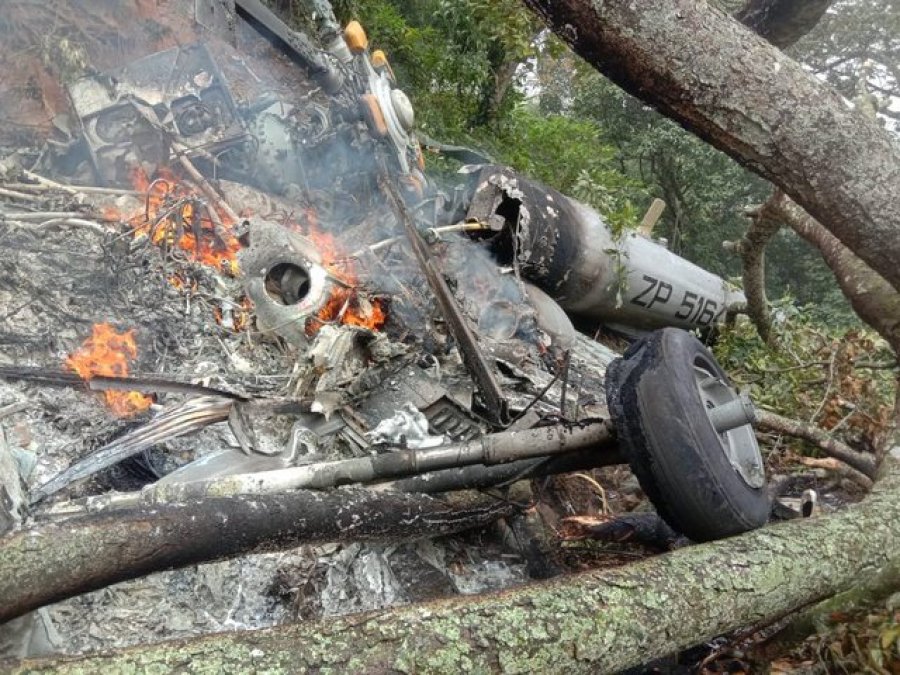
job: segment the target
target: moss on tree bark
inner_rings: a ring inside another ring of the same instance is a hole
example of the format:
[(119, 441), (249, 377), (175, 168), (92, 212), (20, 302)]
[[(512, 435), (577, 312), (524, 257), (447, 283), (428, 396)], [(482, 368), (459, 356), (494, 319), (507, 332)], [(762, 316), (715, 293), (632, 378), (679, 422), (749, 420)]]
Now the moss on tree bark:
[(320, 622), (292, 624), (259, 631), (219, 634), (186, 641), (174, 641), (81, 658), (24, 662), (10, 667), (12, 673), (249, 672), (385, 673), (608, 672), (631, 666), (737, 628), (753, 624), (843, 592), (900, 560), (900, 462), (889, 458), (885, 474), (865, 501), (832, 515), (774, 525), (735, 538), (694, 546), (621, 568), (588, 572), (490, 595), (455, 599)]

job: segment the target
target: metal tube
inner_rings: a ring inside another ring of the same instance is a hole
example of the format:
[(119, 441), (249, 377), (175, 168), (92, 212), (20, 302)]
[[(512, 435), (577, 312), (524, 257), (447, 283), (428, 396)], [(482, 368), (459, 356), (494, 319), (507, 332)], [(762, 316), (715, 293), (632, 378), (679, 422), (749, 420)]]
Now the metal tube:
[(615, 445), (611, 443), (601, 447), (575, 451), (558, 455), (518, 460), (498, 465), (490, 466), (481, 464), (441, 470), (373, 485), (372, 489), (432, 493), (493, 487), (509, 481), (533, 478), (627, 463)]
[(609, 419), (580, 425), (558, 425), (497, 433), (467, 442), (423, 450), (400, 450), (375, 456), (333, 461), (191, 482), (154, 484), (134, 493), (105, 495), (87, 498), (84, 504), (68, 504), (50, 510), (50, 515), (67, 515), (73, 510), (99, 510), (176, 502), (213, 496), (231, 496), (241, 494), (268, 494), (303, 488), (327, 488), (354, 483), (369, 483), (379, 480), (416, 475), (427, 471), (478, 464), (498, 464), (515, 460), (561, 454), (579, 450), (595, 449), (614, 439), (613, 427)]
[(600, 320), (609, 325), (651, 329), (666, 326), (676, 326), (688, 329), (709, 327), (723, 320), (728, 309), (745, 302), (743, 293), (730, 287), (725, 280), (676, 255), (660, 244), (635, 232), (614, 233), (600, 215), (592, 209), (552, 189), (523, 177), (504, 167), (487, 165), (476, 175), (467, 217), (489, 222), (499, 216), (505, 220), (504, 229), (489, 242), (501, 263), (517, 265), (523, 277), (549, 294), (567, 313)]
[(757, 420), (755, 408), (747, 395), (742, 394), (729, 402), (709, 409), (707, 413), (711, 423), (718, 433), (724, 433), (730, 430), (749, 424), (754, 425)]

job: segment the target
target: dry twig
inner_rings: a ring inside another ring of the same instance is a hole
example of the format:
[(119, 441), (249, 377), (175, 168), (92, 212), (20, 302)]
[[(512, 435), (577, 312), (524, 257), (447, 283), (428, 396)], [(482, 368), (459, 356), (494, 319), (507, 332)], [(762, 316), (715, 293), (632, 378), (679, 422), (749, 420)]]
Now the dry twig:
[(805, 440), (818, 447), (829, 456), (841, 461), (870, 479), (874, 478), (876, 470), (874, 458), (856, 451), (818, 427), (795, 420), (789, 419), (768, 411), (757, 409), (758, 427), (763, 430), (772, 431)]
[(848, 479), (854, 482), (867, 491), (871, 489), (873, 485), (873, 480), (861, 472), (839, 461), (832, 457), (824, 458), (818, 458), (802, 457), (799, 461), (807, 467), (823, 469)]

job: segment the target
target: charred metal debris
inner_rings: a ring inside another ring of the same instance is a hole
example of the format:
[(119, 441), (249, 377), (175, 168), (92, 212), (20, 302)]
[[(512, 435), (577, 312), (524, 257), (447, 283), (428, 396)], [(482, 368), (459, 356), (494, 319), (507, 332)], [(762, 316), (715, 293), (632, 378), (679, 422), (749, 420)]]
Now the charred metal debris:
[[(606, 403), (605, 370), (618, 353), (575, 329), (606, 327), (632, 337), (663, 326), (710, 330), (744, 300), (729, 284), (636, 232), (616, 236), (593, 210), (499, 165), (464, 165), (455, 181), (438, 183), (427, 176), (410, 101), (398, 86), (384, 53), (371, 49), (361, 25), (338, 26), (327, 3), (318, 2), (315, 35), (294, 31), (257, 0), (198, 0), (166, 17), (170, 27), (190, 16), (194, 40), (150, 51), (120, 66), (92, 69), (64, 86), (66, 101), (40, 148), (4, 147), (0, 167), (0, 316), (0, 422), (16, 420), (12, 441), (0, 434), (0, 461), (18, 469), (1, 483), (0, 526), (9, 528), (82, 514), (232, 494), (243, 495), (357, 484), (416, 493), (502, 486), (518, 480), (623, 463)], [(336, 613), (418, 597), (390, 592), (369, 605), (323, 599)], [(728, 406), (732, 391), (722, 382), (712, 403)], [(338, 563), (321, 551), (312, 556), (312, 566)], [(722, 437), (751, 419), (738, 413)], [(364, 575), (388, 563), (382, 550)], [(621, 368), (619, 386), (629, 389), (628, 368)], [(105, 406), (125, 398), (116, 418)], [(752, 461), (746, 448), (733, 456)]]

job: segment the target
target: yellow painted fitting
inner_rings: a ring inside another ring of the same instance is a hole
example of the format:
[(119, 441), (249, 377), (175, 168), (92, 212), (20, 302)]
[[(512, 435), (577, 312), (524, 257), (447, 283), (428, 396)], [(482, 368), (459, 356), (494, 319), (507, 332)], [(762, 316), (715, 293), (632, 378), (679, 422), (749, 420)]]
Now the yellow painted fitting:
[(418, 198), (422, 198), (424, 194), (424, 186), (421, 180), (414, 175), (400, 176), (401, 185), (406, 189), (408, 193)]
[(373, 132), (382, 137), (388, 135), (388, 128), (383, 113), (376, 97), (372, 94), (363, 94), (360, 98), (363, 108), (363, 113), (367, 122), (371, 128)]
[(416, 142), (415, 151), (417, 163), (421, 171), (425, 172), (425, 160), (420, 143)]
[(359, 22), (354, 20), (347, 24), (344, 31), (344, 38), (348, 46), (352, 53), (357, 54), (363, 53), (368, 47), (368, 39), (364, 29)]
[(374, 68), (378, 70), (385, 69), (389, 78), (393, 82), (397, 81), (385, 54), (382, 50), (375, 50), (371, 56), (371, 62)]
[(372, 65), (376, 68), (381, 68), (388, 65), (387, 57), (383, 50), (378, 49), (374, 51), (371, 56)]

